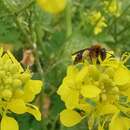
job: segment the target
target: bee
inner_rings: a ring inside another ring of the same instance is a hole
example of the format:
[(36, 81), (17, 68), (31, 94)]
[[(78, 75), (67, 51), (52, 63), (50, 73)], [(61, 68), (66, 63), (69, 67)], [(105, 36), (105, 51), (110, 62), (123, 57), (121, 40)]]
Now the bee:
[(90, 60), (92, 63), (94, 61), (98, 64), (100, 64), (99, 57), (99, 55), (102, 61), (105, 60), (107, 54), (107, 50), (104, 48), (100, 46), (102, 45), (96, 44), (96, 45), (92, 45), (90, 48), (86, 48), (78, 51), (72, 54), (72, 56), (75, 55), (74, 64), (81, 63), (79, 62), (84, 62), (84, 60)]

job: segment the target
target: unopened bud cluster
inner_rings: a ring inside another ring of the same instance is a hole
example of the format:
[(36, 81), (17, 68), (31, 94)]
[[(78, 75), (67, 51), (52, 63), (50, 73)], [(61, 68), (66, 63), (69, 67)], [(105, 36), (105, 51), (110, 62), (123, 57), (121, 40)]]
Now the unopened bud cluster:
[(0, 59), (0, 100), (7, 101), (11, 99), (12, 97), (17, 96), (22, 96), (23, 92), (24, 94), (23, 89), (23, 87), (26, 82), (30, 79), (30, 75), (29, 72), (19, 72), (19, 70), (16, 64), (12, 63), (11, 61), (7, 61), (5, 62), (4, 60)]
[(7, 130), (10, 128), (12, 128), (14, 130), (19, 130), (19, 127), (17, 121), (12, 116), (10, 117), (9, 113), (23, 114), (27, 112), (31, 114), (39, 121), (41, 120), (41, 114), (39, 110), (35, 105), (29, 103), (32, 102), (36, 95), (40, 93), (42, 86), (42, 81), (40, 80), (32, 80), (30, 71), (27, 68), (24, 72), (24, 70), (20, 64), (12, 54), (10, 51), (4, 52), (2, 48), (0, 48), (0, 117), (1, 115), (0, 128), (2, 130)]

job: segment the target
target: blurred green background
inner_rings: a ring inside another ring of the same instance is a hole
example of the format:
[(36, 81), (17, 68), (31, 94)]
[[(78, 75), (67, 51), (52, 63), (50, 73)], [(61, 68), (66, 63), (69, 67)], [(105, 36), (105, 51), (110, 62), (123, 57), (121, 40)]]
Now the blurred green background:
[[(57, 89), (61, 83), (64, 76), (65, 76), (66, 72), (67, 65), (72, 63), (71, 54), (76, 51), (90, 46), (98, 43), (102, 44), (109, 50), (113, 50), (119, 55), (125, 51), (130, 51), (130, 0), (125, 0), (121, 1), (122, 3), (121, 13), (119, 17), (116, 17), (110, 14), (108, 15), (103, 9), (102, 0), (68, 0), (68, 3), (64, 11), (56, 15), (49, 14), (40, 8), (37, 4), (35, 0), (0, 0), (0, 46), (11, 50), (19, 61), (22, 61), (24, 55), (26, 59), (26, 51), (30, 50), (29, 56), (32, 60), (31, 59), (32, 64), (30, 68), (33, 74), (33, 79), (42, 79), (44, 82), (44, 90), (37, 97), (33, 103), (37, 105), (40, 109), (42, 113), (43, 118), (41, 122), (37, 122), (31, 115), (27, 114), (16, 116), (18, 115), (14, 115), (18, 121), (20, 125), (20, 130), (87, 130), (87, 121), (85, 121), (76, 126), (72, 128), (67, 128), (60, 124), (59, 118), (59, 114), (61, 110), (65, 107), (59, 96), (55, 93)], [(101, 11), (106, 18), (107, 27), (103, 29), (103, 30), (100, 34), (96, 35), (93, 32), (94, 28), (89, 21), (89, 14), (94, 10)], [(35, 62), (33, 63), (33, 58), (35, 59)], [(25, 63), (23, 66), (26, 67)]]

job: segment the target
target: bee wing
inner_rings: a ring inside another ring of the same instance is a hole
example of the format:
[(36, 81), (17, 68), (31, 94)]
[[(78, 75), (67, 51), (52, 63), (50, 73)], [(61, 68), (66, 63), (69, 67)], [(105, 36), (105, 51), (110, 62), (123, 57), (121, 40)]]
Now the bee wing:
[(86, 50), (89, 50), (91, 48), (86, 48), (81, 50), (80, 50), (76, 52), (72, 53), (72, 55), (76, 55), (77, 54), (82, 53)]

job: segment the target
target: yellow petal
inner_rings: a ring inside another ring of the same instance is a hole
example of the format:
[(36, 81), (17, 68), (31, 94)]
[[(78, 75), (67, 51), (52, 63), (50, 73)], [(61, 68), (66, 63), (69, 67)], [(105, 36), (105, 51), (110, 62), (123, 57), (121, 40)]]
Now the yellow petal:
[(93, 85), (84, 85), (81, 91), (82, 96), (86, 97), (87, 98), (93, 98), (98, 96), (101, 92), (101, 90), (97, 87)]
[(130, 126), (130, 119), (129, 119), (125, 117), (122, 117), (122, 116), (118, 114), (120, 113), (116, 113), (112, 118), (111, 123), (109, 125), (109, 130), (129, 130)]
[(40, 80), (29, 80), (25, 86), (24, 89), (25, 92), (28, 92), (29, 95), (31, 93), (35, 95), (39, 93), (40, 93), (40, 92), (42, 88), (42, 81)]
[(122, 121), (124, 125), (124, 130), (129, 130), (130, 126), (130, 119), (125, 117), (122, 117)]
[(3, 52), (3, 48), (0, 48), (0, 58), (2, 56)]
[(5, 115), (5, 117), (4, 115), (1, 121), (1, 130), (19, 130), (19, 127), (17, 121), (13, 118), (9, 117)]
[(125, 92), (124, 90), (125, 96), (127, 96), (128, 97), (128, 101), (130, 101), (130, 88), (128, 88), (128, 90), (127, 88)]
[(98, 126), (98, 130), (104, 130), (104, 129), (101, 125), (100, 123)]
[(72, 110), (66, 109), (67, 110), (63, 110), (60, 114), (60, 118), (61, 122), (64, 126), (69, 127), (73, 126), (79, 123), (82, 119), (82, 118), (78, 112), (77, 114), (77, 112)]
[(27, 112), (33, 115), (36, 119), (36, 120), (40, 121), (41, 119), (41, 114), (38, 108), (38, 107), (35, 106), (31, 104), (26, 105), (29, 106), (27, 108)]
[(109, 104), (104, 104), (106, 105), (102, 104), (104, 105), (101, 104), (100, 109), (100, 115), (103, 115), (117, 113), (119, 111), (115, 105)]
[(79, 72), (80, 73), (78, 73), (76, 78), (77, 82), (81, 82), (84, 81), (88, 74), (88, 66), (84, 66)]
[(51, 13), (55, 14), (61, 12), (63, 10), (64, 10), (65, 7), (67, 2), (66, 0), (37, 0), (38, 5), (43, 9), (48, 12)]
[(11, 100), (8, 104), (8, 109), (9, 109), (13, 112), (18, 114), (22, 114), (26, 112), (27, 110), (27, 108), (23, 100), (21, 99), (15, 99)]
[(24, 93), (22, 97), (22, 99), (26, 102), (30, 102), (34, 99), (36, 94), (37, 94), (41, 91), (42, 87), (42, 81), (38, 80), (29, 80), (25, 86), (24, 87)]
[(94, 126), (95, 120), (95, 115), (94, 114), (90, 114), (89, 118), (88, 119), (88, 126), (89, 130), (92, 130)]
[(123, 129), (122, 120), (121, 122), (120, 118), (116, 118), (119, 116), (116, 114), (112, 117), (111, 123), (109, 125), (109, 130), (123, 130)]
[(7, 53), (5, 53), (2, 57), (3, 62), (7, 62), (8, 61), (12, 62)]
[(93, 106), (88, 103), (85, 102), (83, 103), (78, 104), (77, 108), (80, 110), (82, 110), (86, 112), (86, 113), (90, 113), (93, 109)]
[(57, 91), (57, 94), (60, 95), (62, 100), (64, 100), (66, 98), (67, 92), (65, 90), (69, 88), (64, 86), (66, 85), (62, 84), (61, 84)]
[(22, 99), (26, 102), (30, 102), (34, 100), (35, 96), (33, 93), (25, 92), (24, 93), (22, 97)]
[(67, 72), (67, 77), (69, 75), (70, 76), (74, 76), (78, 73), (78, 69), (75, 67), (77, 66), (71, 65), (69, 67), (68, 65)]
[(79, 101), (79, 91), (75, 90), (76, 89), (71, 89), (67, 86), (63, 85), (61, 85), (58, 90), (57, 92), (61, 97), (61, 98), (65, 103), (67, 108), (71, 108), (72, 109), (76, 107), (78, 105)]
[(115, 73), (114, 80), (117, 85), (122, 85), (127, 84), (130, 80), (130, 74), (128, 70), (125, 68), (122, 67), (118, 68), (118, 69)]
[(68, 92), (68, 96), (66, 98), (65, 103), (67, 108), (71, 108), (72, 109), (76, 107), (78, 105), (79, 101), (79, 92), (75, 90), (71, 90)]
[(23, 72), (24, 71), (21, 65), (20, 64), (12, 54), (10, 51), (7, 51), (7, 53), (12, 62), (16, 65), (17, 65), (17, 67), (19, 71), (19, 72)]

